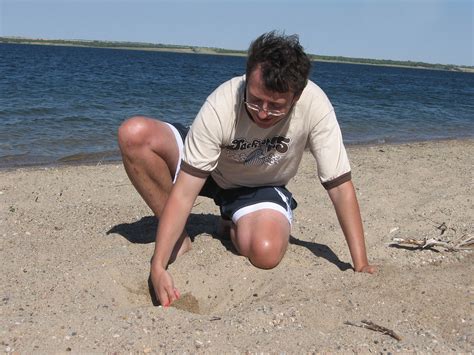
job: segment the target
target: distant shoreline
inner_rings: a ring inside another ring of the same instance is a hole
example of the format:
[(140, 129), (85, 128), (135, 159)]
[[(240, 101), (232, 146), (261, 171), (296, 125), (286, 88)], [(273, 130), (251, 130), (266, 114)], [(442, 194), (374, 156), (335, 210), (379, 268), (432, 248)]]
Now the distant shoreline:
[[(40, 39), (13, 37), (0, 37), (0, 44), (46, 45), (51, 46), (62, 46), (129, 50), (169, 52), (179, 53), (236, 56), (246, 57), (246, 51), (240, 50), (232, 50), (220, 48), (179, 45), (158, 44), (134, 42), (100, 41), (90, 40), (62, 40)], [(338, 56), (326, 56), (309, 54), (312, 60), (318, 62), (327, 62), (349, 64), (371, 65), (419, 69), (451, 71), (474, 73), (474, 66), (464, 66), (445, 64), (433, 64), (421, 62), (404, 61), (384, 60), (361, 58), (354, 58)]]

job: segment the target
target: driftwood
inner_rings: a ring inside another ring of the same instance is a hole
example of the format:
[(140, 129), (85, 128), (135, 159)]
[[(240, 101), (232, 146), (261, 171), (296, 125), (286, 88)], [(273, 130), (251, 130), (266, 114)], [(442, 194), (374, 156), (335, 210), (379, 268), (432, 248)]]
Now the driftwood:
[[(460, 241), (456, 242), (449, 240), (445, 233), (448, 231), (452, 231), (456, 234), (456, 229), (449, 226), (450, 222), (447, 224), (444, 222), (440, 224), (436, 224), (436, 229), (439, 230), (439, 237), (426, 237), (422, 239), (407, 238), (393, 237), (391, 243), (390, 241), (389, 246), (414, 246), (420, 249), (424, 249), (436, 247), (441, 247), (448, 251), (470, 250), (474, 245), (474, 237), (466, 234), (462, 236)], [(399, 228), (395, 228), (389, 233), (399, 232)], [(443, 239), (439, 238), (443, 235)]]
[(448, 251), (452, 251), (469, 250), (474, 244), (474, 237), (471, 236), (464, 240), (456, 244), (452, 244), (451, 242), (447, 241), (443, 241), (433, 238), (425, 238), (421, 240), (413, 239), (397, 238), (393, 238), (393, 239), (389, 246), (399, 245), (400, 246), (415, 246), (421, 249), (436, 247), (442, 247)]
[(344, 324), (358, 327), (368, 329), (382, 333), (388, 335), (397, 340), (401, 342), (402, 338), (392, 330), (382, 326), (376, 324), (370, 321), (364, 320), (361, 321), (362, 324), (356, 324), (349, 321), (344, 322)]

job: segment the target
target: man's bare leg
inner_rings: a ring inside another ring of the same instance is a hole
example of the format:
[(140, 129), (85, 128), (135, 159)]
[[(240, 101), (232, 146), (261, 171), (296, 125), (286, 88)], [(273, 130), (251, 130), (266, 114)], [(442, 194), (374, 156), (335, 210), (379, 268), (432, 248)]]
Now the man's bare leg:
[[(125, 121), (120, 127), (118, 133), (118, 139), (124, 166), (128, 176), (136, 189), (151, 209), (156, 217), (160, 217), (171, 190), (176, 169), (179, 159), (179, 153), (174, 134), (171, 129), (166, 123), (146, 117), (137, 116)], [(191, 249), (191, 240), (184, 230), (170, 257), (170, 263), (174, 261), (176, 257)]]

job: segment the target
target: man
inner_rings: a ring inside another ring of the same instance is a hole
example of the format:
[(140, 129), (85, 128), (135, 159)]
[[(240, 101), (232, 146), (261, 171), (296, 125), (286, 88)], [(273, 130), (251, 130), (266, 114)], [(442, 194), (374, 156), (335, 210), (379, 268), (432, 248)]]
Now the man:
[(198, 194), (212, 198), (220, 208), (224, 230), (227, 230), (237, 251), (257, 267), (265, 269), (273, 268), (281, 261), (289, 242), (292, 213), (297, 204), (285, 186), (296, 173), (305, 148), (309, 147), (316, 160), (320, 180), (330, 196), (351, 253), (355, 271), (373, 273), (376, 269), (368, 263), (360, 213), (351, 178), (350, 167), (333, 107), (322, 90), (309, 80), (310, 60), (299, 43), (297, 35), (287, 36), (271, 32), (258, 37), (250, 46), (245, 76), (233, 78), (216, 89), (206, 100), (192, 125), (183, 145), (181, 127), (143, 117), (134, 117), (125, 122), (119, 129), (119, 142), (125, 168), (133, 184), (159, 220), (154, 253), (151, 266), (151, 278), (156, 294), (162, 305), (167, 306), (180, 296), (167, 269), (167, 264), (191, 248), (191, 240), (184, 230), (186, 221)]

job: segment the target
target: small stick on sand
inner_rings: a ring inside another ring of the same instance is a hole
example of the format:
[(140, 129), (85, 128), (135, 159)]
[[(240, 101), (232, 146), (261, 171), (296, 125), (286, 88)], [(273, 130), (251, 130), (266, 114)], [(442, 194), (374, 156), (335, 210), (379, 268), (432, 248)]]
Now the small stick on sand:
[(358, 327), (368, 329), (375, 331), (377, 331), (390, 336), (399, 341), (403, 339), (392, 330), (382, 326), (376, 324), (370, 321), (364, 320), (361, 321), (362, 324), (356, 324), (348, 321), (344, 322), (344, 324)]
[(445, 222), (444, 222), (438, 226), (437, 229), (440, 230), (440, 235), (443, 235), (446, 231), (448, 228)]
[(468, 248), (468, 247), (473, 245), (474, 243), (474, 238), (473, 236), (469, 236), (468, 238), (458, 243), (458, 247), (461, 248)]
[(471, 249), (467, 246), (474, 244), (472, 238), (468, 238), (457, 245), (451, 245), (447, 242), (442, 241), (432, 238), (429, 239), (425, 238), (422, 240), (413, 239), (397, 238), (393, 238), (393, 239), (389, 246), (400, 245), (413, 245), (423, 249), (439, 246), (444, 248), (448, 251), (455, 251)]

